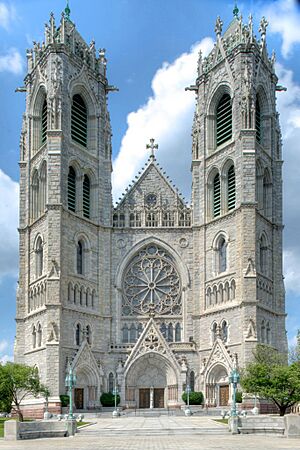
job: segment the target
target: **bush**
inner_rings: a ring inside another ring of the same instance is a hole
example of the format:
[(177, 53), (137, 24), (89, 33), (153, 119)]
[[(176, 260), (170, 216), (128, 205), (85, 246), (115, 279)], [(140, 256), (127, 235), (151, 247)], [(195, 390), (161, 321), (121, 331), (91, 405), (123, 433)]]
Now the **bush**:
[[(203, 402), (204, 397), (202, 392), (191, 392), (189, 395), (189, 404), (192, 405), (201, 405)], [(182, 399), (187, 405), (187, 395), (185, 391), (182, 395)]]
[(243, 399), (242, 401), (242, 392), (240, 391), (236, 391), (236, 403), (242, 403)]
[(68, 407), (69, 405), (69, 396), (65, 394), (64, 395), (60, 395), (61, 405), (63, 407)]
[[(115, 396), (110, 392), (106, 392), (108, 393), (102, 393), (102, 395), (100, 397), (100, 401), (103, 407), (110, 407), (115, 406)], [(117, 406), (120, 402), (120, 397), (121, 396), (117, 395)]]

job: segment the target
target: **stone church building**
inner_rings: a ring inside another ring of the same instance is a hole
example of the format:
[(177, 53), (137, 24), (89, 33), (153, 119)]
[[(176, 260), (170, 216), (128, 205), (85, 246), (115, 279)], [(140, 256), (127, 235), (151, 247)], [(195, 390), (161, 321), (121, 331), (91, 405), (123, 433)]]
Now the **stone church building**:
[[(58, 25), (52, 16), (45, 28), (45, 41), (27, 52), (28, 71), (25, 78), (26, 104), (20, 143), (20, 270), (17, 300), (15, 361), (37, 366), (42, 380), (50, 389), (49, 410), (60, 411), (60, 395), (66, 393), (65, 382), (66, 372), (70, 363), (77, 375), (74, 399), (77, 410), (100, 407), (100, 393), (111, 391), (117, 385), (122, 406), (140, 408), (178, 406), (182, 404), (182, 393), (188, 384), (192, 390), (203, 392), (208, 406), (227, 405), (231, 400), (230, 373), (235, 365), (242, 367), (250, 360), (256, 343), (265, 343), (285, 353), (287, 346), (285, 327), (285, 299), (282, 268), (282, 160), (281, 135), (276, 104), (276, 91), (282, 89), (274, 71), (275, 56), (268, 57), (266, 45), (267, 19), (261, 19), (258, 38), (254, 35), (252, 17), (246, 25), (235, 8), (232, 21), (224, 33), (220, 18), (215, 22), (216, 42), (210, 54), (204, 58), (199, 54), (195, 84), (189, 87), (196, 94), (196, 106), (192, 128), (191, 174), (192, 196), (190, 205), (185, 203), (159, 165), (154, 138), (147, 145), (150, 157), (117, 206), (113, 207), (111, 178), (112, 168), (111, 128), (108, 106), (108, 93), (115, 89), (107, 80), (105, 50), (96, 51), (94, 42), (87, 44), (77, 30), (67, 8)], [(25, 409), (39, 411), (43, 408), (43, 399), (26, 400)], [(191, 153), (188, 147), (181, 151)]]

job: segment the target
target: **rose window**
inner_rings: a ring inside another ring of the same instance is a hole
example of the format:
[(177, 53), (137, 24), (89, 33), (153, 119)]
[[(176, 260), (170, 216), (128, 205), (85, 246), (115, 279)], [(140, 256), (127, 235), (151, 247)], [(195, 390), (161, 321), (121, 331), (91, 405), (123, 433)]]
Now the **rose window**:
[(151, 244), (141, 250), (131, 261), (125, 272), (123, 280), (123, 295), (122, 314), (127, 316), (130, 315), (142, 315), (152, 313), (159, 315), (176, 315), (181, 314), (181, 288), (180, 277), (172, 259), (165, 250), (156, 245)]

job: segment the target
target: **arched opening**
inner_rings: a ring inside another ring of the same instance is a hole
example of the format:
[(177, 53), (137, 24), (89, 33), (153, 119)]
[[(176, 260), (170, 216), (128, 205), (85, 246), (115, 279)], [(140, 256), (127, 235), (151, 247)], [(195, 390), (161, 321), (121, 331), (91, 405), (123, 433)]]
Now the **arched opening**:
[(36, 257), (36, 278), (39, 278), (43, 273), (43, 244), (41, 236), (40, 236), (37, 238), (35, 251)]
[(47, 138), (47, 126), (48, 128), (47, 119), (48, 114), (47, 111), (47, 100), (45, 96), (42, 108), (41, 119), (41, 131), (40, 129), (41, 135), (41, 144), (43, 144), (46, 142)]
[(84, 270), (83, 251), (83, 243), (80, 241), (78, 241), (76, 249), (77, 249), (76, 256), (77, 256), (76, 260), (77, 274), (83, 275)]
[(235, 170), (234, 165), (231, 165), (228, 170), (227, 175), (227, 210), (229, 211), (235, 208), (236, 200), (236, 189), (235, 174)]
[(86, 175), (84, 175), (83, 184), (83, 216), (87, 218), (90, 218), (90, 180), (88, 176)]
[(263, 206), (263, 213), (266, 217), (270, 217), (271, 216), (272, 208), (272, 196), (271, 194), (272, 190), (271, 179), (270, 174), (268, 169), (265, 169), (263, 176), (262, 184), (263, 184), (262, 188)]
[(82, 365), (78, 367), (75, 367), (76, 373), (76, 386), (74, 390), (74, 405), (76, 410), (88, 409), (92, 409), (99, 406), (99, 381), (98, 377), (93, 368), (87, 365)]
[(221, 211), (221, 194), (220, 177), (219, 173), (217, 173), (214, 178), (213, 181), (213, 217), (216, 217), (220, 215)]
[(32, 333), (32, 348), (35, 349), (36, 347), (37, 338), (36, 333), (36, 328), (37, 327), (33, 326)]
[(109, 374), (108, 381), (108, 392), (112, 393), (114, 389), (114, 375), (111, 371)]
[(218, 271), (216, 272), (220, 273), (225, 272), (227, 269), (227, 245), (224, 237), (222, 236), (221, 236), (218, 243)]
[(72, 140), (87, 148), (87, 121), (88, 117), (87, 108), (85, 103), (81, 95), (75, 94), (72, 99), (71, 118), (71, 134)]
[(195, 372), (193, 371), (190, 372), (189, 383), (191, 391), (192, 392), (196, 391), (195, 390)]
[(76, 173), (73, 167), (71, 166), (69, 167), (68, 178), (68, 209), (73, 212), (77, 211), (76, 210)]
[(262, 134), (262, 128), (261, 111), (260, 102), (258, 98), (256, 99), (255, 116), (256, 139), (259, 144), (261, 142)]
[(226, 343), (228, 339), (228, 325), (226, 321), (224, 320), (222, 323), (221, 329), (221, 333), (222, 341), (223, 339), (224, 343)]
[(232, 139), (232, 112), (231, 99), (229, 94), (225, 93), (221, 98), (217, 106), (216, 111), (216, 145), (217, 147), (223, 144), (228, 141)]
[(77, 346), (79, 346), (81, 342), (81, 325), (79, 323), (76, 325), (75, 336), (75, 342)]
[(266, 238), (264, 234), (263, 233), (259, 241), (259, 260), (260, 272), (263, 274), (267, 274), (267, 254), (268, 250)]
[(210, 370), (207, 375), (206, 384), (206, 403), (210, 406), (228, 406), (229, 398), (229, 386), (228, 373), (225, 367), (220, 364), (215, 364)]
[(155, 352), (151, 352), (138, 358), (130, 367), (126, 375), (125, 381), (126, 385), (126, 397), (125, 401), (127, 406), (142, 408), (163, 408), (169, 405), (174, 405), (178, 403), (178, 381), (176, 373), (169, 360)]
[(38, 324), (37, 331), (37, 346), (40, 347), (41, 347), (42, 343), (42, 329), (41, 324)]

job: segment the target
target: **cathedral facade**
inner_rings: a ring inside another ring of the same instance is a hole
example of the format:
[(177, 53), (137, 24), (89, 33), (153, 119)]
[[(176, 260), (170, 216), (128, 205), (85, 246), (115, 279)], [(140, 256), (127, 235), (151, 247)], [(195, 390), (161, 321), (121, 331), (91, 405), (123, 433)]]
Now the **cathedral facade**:
[[(95, 43), (87, 44), (77, 30), (67, 10), (57, 25), (52, 14), (45, 30), (45, 41), (27, 52), (28, 72), (25, 79), (26, 103), (20, 147), (20, 270), (17, 303), (15, 361), (38, 367), (42, 381), (50, 388), (49, 408), (53, 411), (60, 411), (60, 395), (66, 393), (65, 376), (70, 364), (78, 377), (73, 397), (78, 410), (100, 407), (100, 394), (118, 388), (122, 406), (137, 408), (180, 406), (187, 384), (193, 391), (202, 391), (208, 406), (226, 406), (231, 400), (230, 373), (235, 366), (242, 367), (248, 362), (257, 343), (264, 343), (286, 353), (285, 306), (282, 266), (282, 168), (281, 135), (276, 107), (276, 90), (280, 89), (274, 69), (274, 56), (269, 58), (266, 47), (266, 19), (261, 20), (258, 40), (253, 33), (252, 17), (245, 25), (235, 9), (233, 20), (223, 34), (221, 19), (216, 19), (216, 44), (206, 59), (199, 55), (195, 84), (189, 87), (196, 95), (196, 108), (192, 125), (191, 204), (186, 204), (157, 161), (154, 138), (147, 145), (150, 157), (116, 207), (112, 205), (112, 176), (111, 128), (107, 102), (108, 93), (115, 89), (107, 81), (105, 51), (101, 49), (96, 54)], [(42, 408), (42, 399), (30, 399), (23, 405), (37, 414)]]

